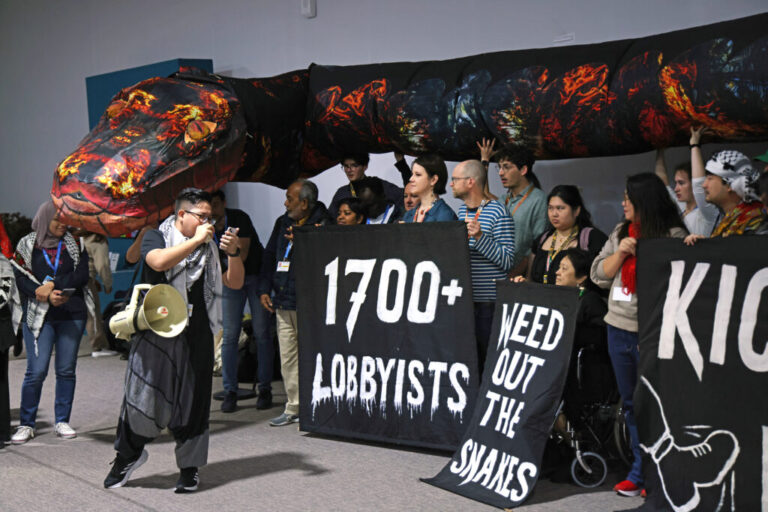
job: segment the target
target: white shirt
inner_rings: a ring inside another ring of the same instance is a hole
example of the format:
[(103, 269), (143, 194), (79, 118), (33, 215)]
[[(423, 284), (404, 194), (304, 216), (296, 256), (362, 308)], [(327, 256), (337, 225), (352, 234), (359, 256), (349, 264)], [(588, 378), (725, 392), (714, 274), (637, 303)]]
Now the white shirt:
[[(719, 215), (719, 210), (714, 204), (708, 203), (705, 199), (705, 192), (703, 188), (704, 177), (693, 179), (691, 185), (695, 201), (697, 206), (689, 213), (683, 216), (683, 220), (686, 227), (691, 234), (697, 234), (706, 237), (710, 236)], [(673, 200), (678, 206), (681, 216), (685, 211), (686, 203), (677, 200), (675, 193), (671, 187), (667, 186), (668, 191)]]

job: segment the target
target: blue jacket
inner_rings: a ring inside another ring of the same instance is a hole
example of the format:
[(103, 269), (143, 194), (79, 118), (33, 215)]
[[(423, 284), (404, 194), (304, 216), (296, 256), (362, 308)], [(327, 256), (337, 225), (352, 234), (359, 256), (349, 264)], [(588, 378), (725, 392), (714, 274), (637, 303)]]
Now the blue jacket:
[[(446, 222), (458, 220), (456, 215), (452, 209), (441, 199), (437, 199), (426, 214), (423, 222)], [(414, 222), (414, 217), (419, 207), (406, 211), (402, 219), (405, 223), (410, 223)]]
[[(276, 272), (277, 262), (285, 260), (291, 261), (295, 248), (293, 247), (288, 251), (288, 240), (284, 237), (289, 227), (295, 225), (295, 221), (285, 214), (276, 220), (271, 236), (264, 250), (260, 277), (259, 294), (269, 294), (273, 291), (272, 301), (275, 308), (290, 310), (296, 310), (296, 292), (294, 267), (292, 263), (287, 272)], [(317, 224), (328, 224), (331, 220), (324, 204), (318, 201), (305, 225), (311, 226)]]

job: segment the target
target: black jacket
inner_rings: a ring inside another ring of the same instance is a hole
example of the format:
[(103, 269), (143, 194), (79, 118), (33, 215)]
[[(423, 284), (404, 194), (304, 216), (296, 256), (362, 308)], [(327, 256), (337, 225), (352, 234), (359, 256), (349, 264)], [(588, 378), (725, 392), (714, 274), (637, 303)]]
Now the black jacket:
[[(296, 310), (296, 290), (294, 268), (291, 264), (287, 272), (276, 272), (277, 261), (292, 261), (295, 247), (288, 250), (289, 241), (285, 238), (288, 228), (295, 225), (295, 221), (289, 217), (286, 213), (276, 220), (272, 233), (263, 254), (259, 294), (268, 294), (273, 291), (274, 295), (272, 301), (275, 308), (290, 310)], [(306, 224), (310, 226), (318, 224), (324, 225), (330, 223), (331, 219), (327, 209), (323, 203), (318, 201), (312, 211)]]

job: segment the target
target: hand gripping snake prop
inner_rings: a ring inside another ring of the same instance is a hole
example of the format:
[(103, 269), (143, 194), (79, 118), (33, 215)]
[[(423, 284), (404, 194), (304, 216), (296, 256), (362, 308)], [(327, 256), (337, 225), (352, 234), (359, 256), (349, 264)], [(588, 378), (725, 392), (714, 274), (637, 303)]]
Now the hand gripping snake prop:
[(768, 139), (768, 13), (756, 16), (644, 38), (587, 45), (494, 53), (443, 61), (345, 66), (316, 66), (269, 78), (237, 79), (184, 69), (168, 78), (152, 78), (118, 92), (96, 126), (56, 168), (51, 196), (68, 223), (115, 237), (170, 215), (177, 192), (190, 185), (211, 191), (230, 181), (257, 181), (285, 188), (296, 178), (312, 176), (333, 166), (348, 152), (401, 152), (412, 155), (434, 152), (454, 161), (477, 157), (476, 141), (489, 136), (504, 144), (520, 144), (532, 147), (538, 159), (549, 159), (630, 154), (687, 143), (690, 126), (709, 126), (715, 142), (755, 141)]

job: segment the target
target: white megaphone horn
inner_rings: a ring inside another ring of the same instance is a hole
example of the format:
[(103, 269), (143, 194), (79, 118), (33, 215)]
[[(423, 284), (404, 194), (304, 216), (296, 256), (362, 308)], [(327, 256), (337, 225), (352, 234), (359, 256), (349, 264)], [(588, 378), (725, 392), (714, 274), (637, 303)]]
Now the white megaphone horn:
[[(116, 314), (110, 319), (109, 326), (112, 333), (119, 339), (129, 340), (133, 333), (140, 330), (151, 330), (159, 336), (169, 338), (179, 335), (187, 325), (188, 316), (186, 303), (179, 292), (171, 286), (166, 284), (153, 285), (141, 284), (135, 286), (129, 303), (124, 310)], [(140, 307), (138, 304), (139, 293), (143, 290), (148, 290)]]

